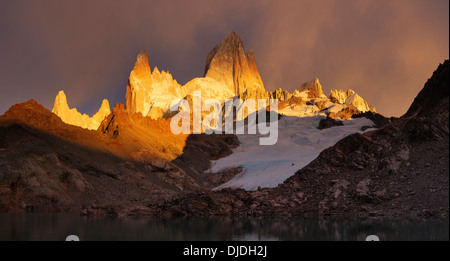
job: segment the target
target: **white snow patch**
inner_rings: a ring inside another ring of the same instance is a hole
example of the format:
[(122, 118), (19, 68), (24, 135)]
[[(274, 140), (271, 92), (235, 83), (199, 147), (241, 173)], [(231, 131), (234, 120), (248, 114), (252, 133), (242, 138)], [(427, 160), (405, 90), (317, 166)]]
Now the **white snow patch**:
[(334, 127), (322, 130), (317, 129), (318, 123), (325, 116), (319, 115), (304, 118), (284, 116), (279, 121), (279, 128), (278, 141), (275, 145), (269, 146), (259, 146), (259, 138), (263, 135), (257, 134), (251, 134), (237, 135), (241, 144), (234, 151), (231, 155), (212, 162), (212, 166), (209, 172), (214, 173), (220, 172), (235, 167), (242, 167), (243, 171), (227, 182), (214, 189), (231, 188), (242, 188), (248, 190), (255, 190), (259, 187), (275, 187), (282, 183), (300, 169), (304, 167), (317, 157), (321, 151), (333, 145), (344, 137), (357, 132), (361, 133), (361, 126), (372, 126), (373, 122), (365, 118), (352, 119), (344, 122), (344, 126)]

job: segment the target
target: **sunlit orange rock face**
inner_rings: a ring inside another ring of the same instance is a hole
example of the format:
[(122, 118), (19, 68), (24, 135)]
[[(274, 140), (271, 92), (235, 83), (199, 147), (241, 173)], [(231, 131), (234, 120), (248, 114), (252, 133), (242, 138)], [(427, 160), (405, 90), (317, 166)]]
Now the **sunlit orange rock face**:
[(176, 135), (170, 131), (170, 120), (162, 119), (154, 120), (149, 117), (144, 117), (140, 114), (131, 114), (125, 111), (123, 104), (116, 104), (112, 111), (103, 119), (95, 131), (81, 128), (72, 124), (66, 124), (62, 119), (33, 100), (28, 101), (28, 102), (12, 106), (5, 114), (0, 116), (0, 127), (7, 125), (18, 123), (22, 125), (26, 125), (54, 136), (84, 147), (112, 154), (122, 159), (143, 162), (147, 162), (156, 158), (170, 161), (181, 155), (185, 146), (188, 135), (184, 134)]
[(210, 52), (207, 58), (204, 76), (212, 78), (220, 82), (224, 82), (228, 89), (234, 93), (234, 95), (238, 95), (247, 90), (250, 92), (257, 90), (265, 91), (264, 86), (258, 71), (255, 60), (253, 51), (245, 52), (243, 44), (239, 36), (236, 32), (232, 31)]
[[(169, 100), (177, 98), (180, 94), (180, 86), (170, 73), (164, 71), (160, 72), (156, 66), (152, 73), (149, 64), (148, 53), (144, 50), (138, 55), (133, 69), (130, 74), (126, 92), (126, 110), (131, 113), (136, 113), (140, 112), (143, 116), (152, 116), (152, 118), (160, 118), (163, 114), (158, 110), (151, 111), (153, 107), (164, 107), (163, 109), (168, 106), (159, 106), (158, 102), (155, 103), (155, 97), (160, 96), (165, 96)], [(163, 99), (159, 99), (159, 103), (164, 103)]]
[(147, 53), (145, 50), (137, 56), (135, 64), (133, 69), (130, 74), (127, 87), (126, 96), (126, 105), (128, 110), (133, 113), (137, 112), (141, 112), (144, 110), (143, 103), (137, 103), (136, 101), (140, 100), (144, 100), (147, 93), (151, 91), (151, 70), (149, 66), (148, 57)]
[(60, 91), (55, 99), (54, 106), (52, 112), (59, 116), (62, 120), (64, 122), (68, 124), (78, 126), (87, 129), (92, 130), (96, 130), (105, 117), (111, 113), (110, 108), (108, 100), (104, 99), (100, 108), (98, 112), (92, 117), (90, 117), (86, 114), (82, 114), (78, 112), (76, 108), (70, 109), (67, 102), (67, 98), (64, 91)]
[(109, 137), (108, 143), (109, 149), (122, 158), (126, 158), (144, 162), (150, 159), (157, 158), (165, 159), (171, 161), (182, 154), (186, 139), (188, 135), (183, 134), (177, 135), (173, 134), (170, 130), (170, 120), (162, 119), (154, 120), (149, 117), (144, 117), (139, 113), (135, 114), (126, 112), (123, 104), (117, 104), (110, 115), (106, 117), (99, 127), (98, 132)]
[(206, 61), (205, 72), (204, 77), (195, 78), (182, 86), (177, 83), (169, 72), (160, 71), (155, 67), (152, 73), (149, 63), (149, 58), (146, 51), (141, 52), (136, 59), (135, 65), (129, 77), (126, 94), (126, 111), (130, 113), (140, 113), (144, 116), (148, 116), (154, 119), (158, 119), (164, 116), (170, 107), (171, 102), (177, 99), (182, 99), (188, 96), (192, 96), (194, 91), (201, 91), (202, 100), (212, 98), (221, 101), (238, 95), (243, 94), (245, 98), (267, 98), (268, 96), (258, 71), (253, 52), (245, 52), (243, 44), (236, 32), (230, 32), (209, 54)]

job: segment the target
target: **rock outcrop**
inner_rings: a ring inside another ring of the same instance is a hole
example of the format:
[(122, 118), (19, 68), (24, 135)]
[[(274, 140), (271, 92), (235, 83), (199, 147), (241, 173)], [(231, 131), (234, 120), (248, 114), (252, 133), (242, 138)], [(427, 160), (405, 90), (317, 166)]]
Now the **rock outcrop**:
[(332, 89), (330, 93), (329, 98), (332, 102), (342, 104), (352, 105), (353, 106), (361, 112), (368, 112), (366, 111), (376, 112), (376, 109), (372, 106), (367, 103), (364, 99), (355, 92), (353, 90), (349, 89), (345, 92), (341, 90), (337, 91), (339, 90)]
[(86, 114), (82, 114), (78, 112), (76, 108), (70, 109), (68, 105), (66, 96), (64, 91), (60, 91), (55, 99), (54, 106), (52, 112), (59, 116), (65, 123), (81, 127), (87, 129), (92, 130), (96, 130), (99, 126), (101, 122), (106, 116), (110, 114), (110, 108), (108, 100), (104, 99), (100, 108), (98, 112), (92, 117), (90, 117)]
[(126, 92), (126, 108), (128, 112), (133, 113), (141, 112), (144, 116), (147, 115), (149, 108), (144, 109), (145, 107), (145, 100), (151, 92), (152, 88), (151, 74), (151, 70), (149, 65), (147, 52), (144, 50), (137, 56), (134, 67), (130, 74), (128, 81)]
[(126, 108), (129, 113), (140, 113), (144, 116), (150, 115), (153, 118), (160, 118), (164, 114), (159, 111), (168, 109), (172, 100), (180, 97), (181, 87), (169, 72), (164, 71), (160, 72), (156, 66), (152, 72), (150, 68), (147, 52), (144, 50), (137, 56), (134, 67), (130, 74), (126, 91)]
[(279, 101), (286, 101), (290, 100), (293, 96), (294, 95), (285, 90), (283, 90), (280, 88), (279, 90), (275, 90), (275, 91), (271, 93), (270, 97), (272, 98), (270, 99), (277, 99)]
[[(331, 119), (349, 120), (354, 115), (355, 115), (367, 112), (376, 113), (375, 108), (367, 103), (367, 102), (352, 90), (348, 90), (347, 92), (332, 90), (328, 98), (324, 95), (322, 87), (318, 78), (316, 78), (312, 81), (303, 83), (299, 89), (294, 90), (292, 94), (287, 91), (280, 89), (268, 94), (271, 99), (278, 99), (279, 102), (278, 107), (280, 113), (284, 115), (301, 117), (317, 115), (318, 114), (324, 114), (331, 118), (328, 122), (332, 123)], [(381, 117), (385, 116), (379, 115)]]
[(308, 91), (308, 98), (326, 98), (326, 97), (323, 92), (322, 87), (320, 83), (318, 78), (315, 78), (313, 81), (309, 82), (302, 83), (300, 89), (297, 91), (302, 92)]
[(320, 130), (337, 126), (344, 126), (343, 121), (339, 120), (337, 120), (328, 116), (327, 117), (327, 118), (320, 120), (319, 125), (317, 128)]
[[(449, 97), (449, 60), (447, 60), (442, 64), (440, 65), (433, 75), (426, 83), (424, 87), (417, 96), (408, 110), (403, 117), (424, 116), (432, 116), (433, 118), (437, 118), (448, 119), (448, 110), (442, 109), (443, 108), (448, 107)], [(443, 113), (447, 114), (447, 117), (438, 114)]]
[(211, 98), (221, 101), (243, 94), (248, 98), (255, 98), (259, 97), (268, 98), (267, 94), (257, 68), (253, 52), (251, 51), (245, 53), (243, 44), (236, 32), (230, 32), (209, 54), (206, 62), (205, 77), (194, 78), (183, 86), (179, 85), (169, 72), (160, 72), (156, 66), (152, 73), (149, 63), (147, 51), (143, 51), (137, 56), (134, 68), (131, 72), (129, 78), (126, 93), (126, 110), (130, 113), (140, 113), (144, 116), (148, 116), (154, 119), (158, 119), (168, 114), (172, 101), (183, 98), (189, 95), (192, 96), (194, 91), (201, 91), (202, 101)]
[(146, 161), (155, 158), (163, 159), (170, 161), (181, 155), (183, 151), (187, 135), (183, 134), (177, 135), (173, 134), (170, 130), (170, 120), (162, 119), (155, 120), (148, 117), (144, 117), (138, 113), (135, 114), (126, 112), (123, 104), (116, 104), (111, 114), (105, 118), (98, 129), (98, 132), (113, 139), (112, 149), (117, 146), (117, 153), (123, 158), (138, 161)]
[(240, 94), (247, 90), (251, 91), (256, 90), (265, 90), (265, 89), (257, 68), (253, 51), (245, 52), (243, 44), (237, 32), (231, 31), (227, 35), (220, 43), (211, 50), (206, 60), (206, 63), (204, 75), (205, 78), (212, 78), (225, 84), (226, 86), (235, 96)]

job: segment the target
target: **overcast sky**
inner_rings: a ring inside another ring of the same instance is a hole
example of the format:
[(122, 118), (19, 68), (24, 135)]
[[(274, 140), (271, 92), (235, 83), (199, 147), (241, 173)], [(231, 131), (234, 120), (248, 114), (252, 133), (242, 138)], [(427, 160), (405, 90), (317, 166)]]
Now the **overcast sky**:
[(282, 88), (291, 91), (300, 87), (301, 83), (319, 77), (326, 95), (332, 89), (353, 89), (386, 116), (399, 116), (405, 113), (414, 98), (439, 64), (449, 57), (449, 0), (327, 0), (263, 1), (206, 0), (154, 1), (97, 1), (93, 0), (53, 1), (18, 0), (0, 2), (0, 115), (12, 105), (33, 98), (50, 110), (59, 89), (66, 92), (70, 107), (76, 107), (80, 112), (92, 114), (100, 107), (103, 98), (107, 98), (112, 106), (117, 102), (124, 102), (127, 80), (137, 54), (144, 49), (148, 51), (151, 68), (156, 66), (161, 70), (168, 70), (181, 85), (193, 78), (203, 76), (205, 61), (210, 50), (232, 29), (239, 34), (246, 49), (253, 49), (260, 74), (267, 90)]

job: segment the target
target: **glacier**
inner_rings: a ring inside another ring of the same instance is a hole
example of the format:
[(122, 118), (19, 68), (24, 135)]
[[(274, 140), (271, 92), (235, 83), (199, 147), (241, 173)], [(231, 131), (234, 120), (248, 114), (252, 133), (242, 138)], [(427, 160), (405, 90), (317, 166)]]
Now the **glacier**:
[(237, 167), (241, 167), (242, 171), (229, 181), (220, 185), (213, 189), (218, 190), (225, 188), (242, 188), (246, 190), (256, 190), (259, 188), (267, 188), (276, 187), (312, 161), (325, 149), (335, 144), (344, 137), (357, 132), (362, 133), (361, 127), (366, 126), (372, 126), (374, 122), (365, 118), (361, 118), (346, 120), (343, 126), (339, 126), (321, 130), (317, 129), (320, 120), (325, 118), (324, 114), (316, 113), (309, 116), (300, 117), (292, 116), (284, 116), (279, 120), (278, 137), (277, 143), (271, 146), (259, 146), (259, 139), (262, 134), (247, 134), (237, 135), (240, 142), (240, 145), (229, 156), (213, 161), (211, 167), (207, 172), (216, 173)]

